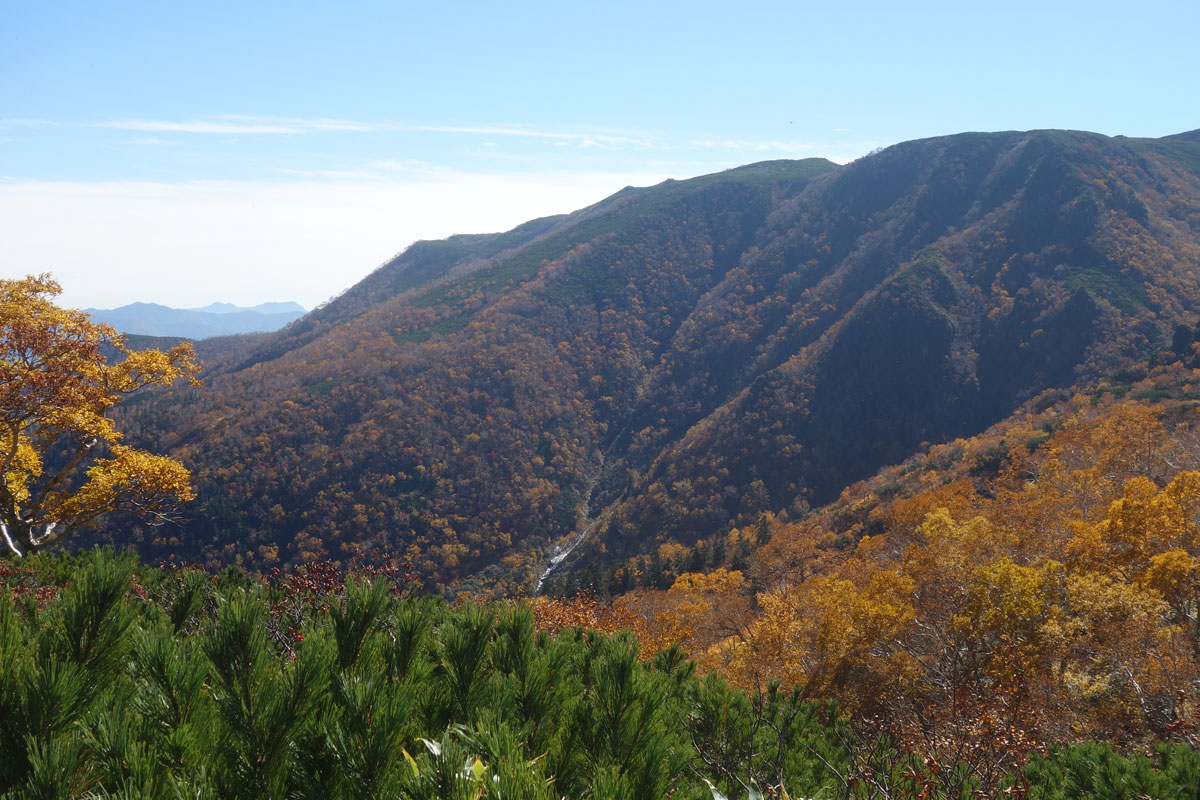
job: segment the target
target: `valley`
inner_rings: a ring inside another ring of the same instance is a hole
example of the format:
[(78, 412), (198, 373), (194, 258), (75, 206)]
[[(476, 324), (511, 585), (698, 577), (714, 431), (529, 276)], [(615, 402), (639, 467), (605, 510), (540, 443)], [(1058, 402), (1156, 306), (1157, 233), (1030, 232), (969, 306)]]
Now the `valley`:
[(237, 559), (260, 567), (369, 553), (407, 560), (431, 590), (533, 590), (555, 548), (573, 539), (589, 487), (597, 529), (562, 568), (646, 555), (668, 541), (689, 545), (769, 513), (803, 514), (836, 498), (843, 488), (934, 443), (981, 432), (1047, 389), (1084, 385), (1166, 345), (1175, 326), (1200, 317), (1200, 292), (1194, 279), (1199, 201), (1192, 141), (1114, 139), (1086, 133), (1044, 132), (969, 134), (905, 143), (842, 167), (823, 160), (763, 163), (705, 177), (623, 192), (573, 214), (533, 221), (506, 233), (421, 242), (291, 327), (208, 362), (202, 390), (149, 395), (121, 412), (135, 439), (194, 465), (200, 496), (182, 530), (142, 530), (140, 547), (161, 557)]
[(1192, 797), (1200, 771), (1200, 187), (1200, 143), (1193, 134), (1142, 141), (1065, 130), (960, 135), (903, 143), (842, 166), (820, 159), (768, 162), (619, 193), (571, 214), (533, 220), (507, 232), (419, 242), (340, 295), (275, 332), (206, 338), (122, 337), (48, 301), (60, 288), (48, 276), (1, 284), (0, 327), (10, 337), (2, 406), (11, 439), (0, 493), (9, 558), (0, 563), (0, 708), (0, 786), (60, 786), (73, 774), (140, 796), (283, 796), (763, 798), (800, 790), (821, 797)]

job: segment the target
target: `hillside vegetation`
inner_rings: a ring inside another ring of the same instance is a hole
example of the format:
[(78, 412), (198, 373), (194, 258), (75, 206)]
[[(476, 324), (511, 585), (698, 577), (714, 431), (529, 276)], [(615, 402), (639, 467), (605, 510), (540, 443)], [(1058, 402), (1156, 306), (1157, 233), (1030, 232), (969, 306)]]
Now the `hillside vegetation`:
[(520, 604), (449, 606), (404, 596), (404, 577), (377, 573), (343, 581), (325, 564), (265, 581), (231, 569), (217, 577), (191, 569), (159, 571), (101, 552), (76, 560), (39, 557), (16, 568), (0, 565), (0, 791), (12, 798), (136, 797), (141, 798), (398, 798), (416, 800), (555, 800), (562, 797), (609, 800), (926, 797), (1192, 797), (1200, 759), (1186, 746), (1164, 744), (1127, 757), (1096, 743), (1051, 749), (1031, 742), (1007, 751), (1011, 738), (996, 739), (986, 756), (943, 749), (914, 749), (871, 726), (852, 726), (832, 704), (810, 704), (788, 690), (745, 695), (714, 674), (700, 679), (676, 648), (641, 661), (635, 639), (571, 626), (569, 618)]
[(580, 576), (604, 591), (621, 592), (615, 606), (642, 619), (652, 649), (672, 642), (737, 685), (755, 691), (774, 681), (800, 686), (806, 698), (836, 699), (857, 717), (885, 720), (894, 734), (933, 738), (971, 733), (981, 747), (999, 728), (1034, 742), (1089, 738), (1125, 743), (1184, 733), (1193, 737), (1200, 712), (1198, 657), (1200, 646), (1200, 369), (1200, 356), (1189, 351), (1185, 363), (1139, 364), (1121, 376), (1126, 382), (1100, 382), (1087, 394), (1045, 397), (983, 434), (938, 445), (849, 488), (833, 504), (791, 521), (772, 516), (690, 548), (665, 543), (653, 556), (634, 559), (604, 575)]
[(232, 357), (212, 361), (202, 391), (156, 395), (125, 409), (137, 438), (195, 467), (200, 497), (184, 530), (143, 531), (140, 546), (155, 556), (212, 557), (263, 566), (366, 552), (410, 565), (428, 589), (532, 590), (552, 551), (587, 530), (576, 564), (616, 563), (673, 541), (689, 545), (771, 513), (798, 513), (834, 500), (844, 487), (908, 457), (924, 444), (972, 435), (1003, 419), (1038, 392), (1097, 378), (1168, 343), (1174, 326), (1200, 317), (1200, 188), (1193, 141), (1114, 139), (1080, 132), (965, 134), (905, 143), (839, 168), (825, 161), (771, 162), (645, 189), (629, 189), (575, 214), (531, 222), (508, 233), (418, 243), (327, 306)]
[(104, 550), (0, 562), (0, 796), (548, 798), (743, 798), (1196, 797), (1200, 761), (1200, 144), (1187, 136), (1145, 141), (1050, 131), (964, 135), (902, 144), (853, 163), (772, 162), (619, 194), (575, 214), (532, 221), (510, 232), (418, 243), (337, 299), (276, 334), (201, 341), (203, 386), (135, 392), (119, 407), (123, 443), (169, 454), (191, 467), (198, 497), (180, 526), (141, 527), (117, 520), (98, 534), (140, 552), (142, 560)]

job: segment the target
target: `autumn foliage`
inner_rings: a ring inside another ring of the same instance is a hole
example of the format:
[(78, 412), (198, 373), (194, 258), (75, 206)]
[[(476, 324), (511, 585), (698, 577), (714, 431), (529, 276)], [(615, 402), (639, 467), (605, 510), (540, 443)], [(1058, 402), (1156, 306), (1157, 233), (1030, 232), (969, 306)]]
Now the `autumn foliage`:
[[(700, 178), (623, 191), (575, 214), (529, 222), (508, 232), (418, 243), (333, 301), (285, 329), (212, 359), (201, 391), (158, 394), (121, 410), (121, 425), (138, 444), (193, 466), (198, 495), (182, 528), (136, 531), (154, 557), (232, 560), (264, 569), (322, 559), (345, 561), (350, 546), (404, 553), (429, 592), (532, 591), (552, 552), (591, 522), (600, 523), (574, 556), (583, 564), (647, 556), (669, 541), (687, 546), (751, 525), (764, 513), (791, 515), (834, 501), (844, 487), (935, 443), (979, 433), (1046, 388), (1093, 380), (1161, 346), (1171, 330), (1200, 314), (1200, 286), (1189, 276), (1200, 253), (1200, 185), (1189, 168), (1199, 143), (1180, 143), (1168, 152), (1145, 141), (1047, 131), (959, 135), (906, 143), (841, 167), (819, 160), (767, 162)], [(572, 590), (565, 563), (547, 585)]]
[[(153, 523), (165, 520), (180, 502), (192, 499), (188, 471), (177, 461), (124, 445), (110, 417), (110, 410), (126, 396), (151, 385), (169, 385), (179, 378), (192, 379), (198, 368), (189, 345), (181, 345), (167, 353), (155, 350), (132, 352), (125, 348), (123, 338), (108, 326), (92, 322), (85, 313), (58, 308), (52, 301), (61, 288), (47, 276), (0, 281), (0, 530), (9, 553), (21, 556), (52, 544), (110, 512), (127, 512)], [(121, 359), (109, 365), (105, 357), (104, 347), (117, 351)]]
[[(1129, 743), (1169, 736), (1197, 711), (1192, 688), (1200, 677), (1200, 411), (1187, 399), (1193, 372), (1180, 363), (1156, 369), (1136, 387), (1144, 400), (1116, 400), (1102, 390), (1017, 417), (981, 436), (938, 446), (870, 481), (849, 488), (835, 504), (794, 522), (768, 518), (769, 539), (752, 554), (746, 577), (720, 569), (703, 576), (682, 573), (668, 591), (639, 590), (621, 601), (636, 605), (658, 635), (683, 643), (702, 666), (719, 669), (735, 684), (754, 691), (777, 681), (798, 687), (811, 699), (836, 699), (861, 720), (874, 720), (894, 738), (924, 752), (943, 751), (994, 766), (1007, 758), (1022, 761), (1045, 744), (1087, 738)], [(1156, 400), (1166, 393), (1185, 400)]]

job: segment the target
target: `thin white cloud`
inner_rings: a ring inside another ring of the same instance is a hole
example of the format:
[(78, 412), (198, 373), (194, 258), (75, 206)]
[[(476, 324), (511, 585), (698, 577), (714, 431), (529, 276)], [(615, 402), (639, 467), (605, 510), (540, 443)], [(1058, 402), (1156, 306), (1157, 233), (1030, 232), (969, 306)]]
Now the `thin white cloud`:
[(0, 118), (0, 129), (9, 128), (27, 128), (50, 127), (61, 127), (62, 123), (48, 120), (27, 118)]
[(152, 120), (122, 120), (117, 121), (93, 123), (93, 127), (131, 131), (161, 133), (218, 134), (283, 134), (287, 135), (305, 133), (304, 129), (298, 126), (273, 123), (232, 122), (212, 121), (174, 121)]
[(378, 173), (364, 170), (313, 170), (282, 168), (277, 170), (280, 174), (301, 177), (336, 179), (369, 179), (378, 177)]
[(514, 125), (468, 125), (418, 124), (392, 121), (372, 122), (325, 118), (306, 119), (300, 118), (240, 116), (227, 115), (193, 120), (167, 120), (133, 119), (93, 122), (92, 127), (154, 133), (276, 135), (295, 135), (325, 132), (390, 132), (433, 133), (575, 141), (589, 147), (652, 147), (654, 141), (646, 135), (625, 131), (551, 130)]
[(146, 132), (208, 134), (285, 135), (294, 135), (316, 132), (368, 132), (382, 130), (380, 126), (374, 124), (333, 118), (314, 118), (264, 117), (245, 115), (219, 115), (210, 117), (187, 120), (135, 119), (101, 121), (90, 123), (90, 127)]
[[(624, 130), (545, 128), (513, 124), (454, 125), (385, 121), (372, 122), (334, 118), (302, 118), (244, 115), (218, 115), (191, 119), (128, 119), (91, 122), (88, 127), (156, 134), (171, 134), (273, 136), (277, 135), (292, 136), (327, 133), (422, 133), (485, 137), (484, 146), (494, 147), (493, 137), (542, 140), (555, 147), (573, 144), (581, 149), (598, 150), (669, 150), (678, 144), (659, 135)], [(815, 154), (834, 149), (824, 143), (790, 140), (764, 140), (733, 138), (697, 138), (690, 141), (691, 146), (704, 149), (752, 153)], [(30, 126), (58, 124), (42, 120), (0, 120), (0, 126)], [(843, 142), (837, 149), (843, 150), (848, 146)], [(835, 132), (844, 133), (846, 129), (840, 128)]]
[(446, 168), (440, 168), (430, 162), (417, 159), (402, 159), (400, 160), (391, 159), (370, 162), (369, 167), (377, 169), (406, 172), (410, 173), (415, 171), (424, 172), (444, 171)]
[[(389, 121), (371, 122), (333, 118), (302, 118), (244, 115), (216, 115), (186, 120), (154, 119), (132, 119), (99, 121), (85, 124), (84, 127), (167, 134), (293, 136), (324, 133), (425, 133), (489, 137), (482, 146), (495, 147), (494, 137), (542, 140), (556, 147), (573, 144), (581, 149), (612, 150), (672, 150), (679, 144), (657, 134), (625, 130), (541, 128), (515, 124), (455, 125)], [(827, 144), (803, 141), (697, 138), (690, 142), (691, 146), (711, 150), (727, 150), (731, 152), (829, 155), (827, 151), (861, 147), (864, 143), (842, 143), (835, 148)], [(65, 127), (70, 124), (36, 119), (0, 119), (0, 128), (51, 126)], [(829, 156), (834, 160), (853, 159), (855, 154), (847, 152), (840, 156)], [(867, 153), (877, 142), (861, 150)], [(849, 132), (844, 128), (837, 128), (836, 133)]]
[(417, 125), (401, 123), (390, 123), (381, 126), (381, 130), (477, 135), (501, 136), (545, 139), (555, 141), (563, 140), (607, 146), (651, 146), (652, 140), (645, 135), (629, 132), (600, 131), (596, 132), (578, 131), (549, 130), (516, 126), (460, 126), (438, 125)]

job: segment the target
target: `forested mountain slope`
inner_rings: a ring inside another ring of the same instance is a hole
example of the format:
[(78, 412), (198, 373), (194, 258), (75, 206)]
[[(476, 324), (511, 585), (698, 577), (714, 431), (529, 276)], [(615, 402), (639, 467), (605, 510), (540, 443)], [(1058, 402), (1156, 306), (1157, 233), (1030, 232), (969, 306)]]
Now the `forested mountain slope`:
[(149, 396), (124, 409), (137, 434), (194, 467), (200, 495), (185, 529), (146, 532), (145, 548), (154, 554), (240, 556), (259, 564), (364, 551), (408, 558), (429, 586), (531, 586), (556, 543), (607, 511), (587, 540), (590, 559), (637, 553), (667, 538), (688, 542), (775, 510), (829, 501), (845, 486), (934, 442), (980, 431), (1041, 390), (1096, 376), (1168, 342), (1173, 328), (1200, 315), (1200, 144), (1183, 139), (1139, 140), (1051, 131), (961, 135), (901, 144), (840, 168), (826, 161), (770, 162), (681, 182), (625, 191), (576, 214), (533, 221), (508, 233), (418, 243), (331, 303), (233, 357), (212, 362), (204, 388)]
[(861, 719), (888, 719), (893, 728), (942, 741), (954, 729), (979, 742), (1062, 742), (1084, 737), (1126, 743), (1179, 735), (1195, 711), (1200, 633), (1197, 611), (1200, 583), (1200, 351), (1191, 329), (1182, 328), (1171, 346), (1082, 391), (1048, 390), (981, 434), (936, 445), (845, 489), (835, 501), (806, 515), (770, 516), (688, 547), (671, 542), (607, 572), (597, 567), (550, 579), (547, 589), (556, 595), (573, 583), (616, 594), (610, 614), (640, 614), (649, 650), (678, 644), (699, 664), (752, 691), (776, 681), (814, 699), (833, 698)]

